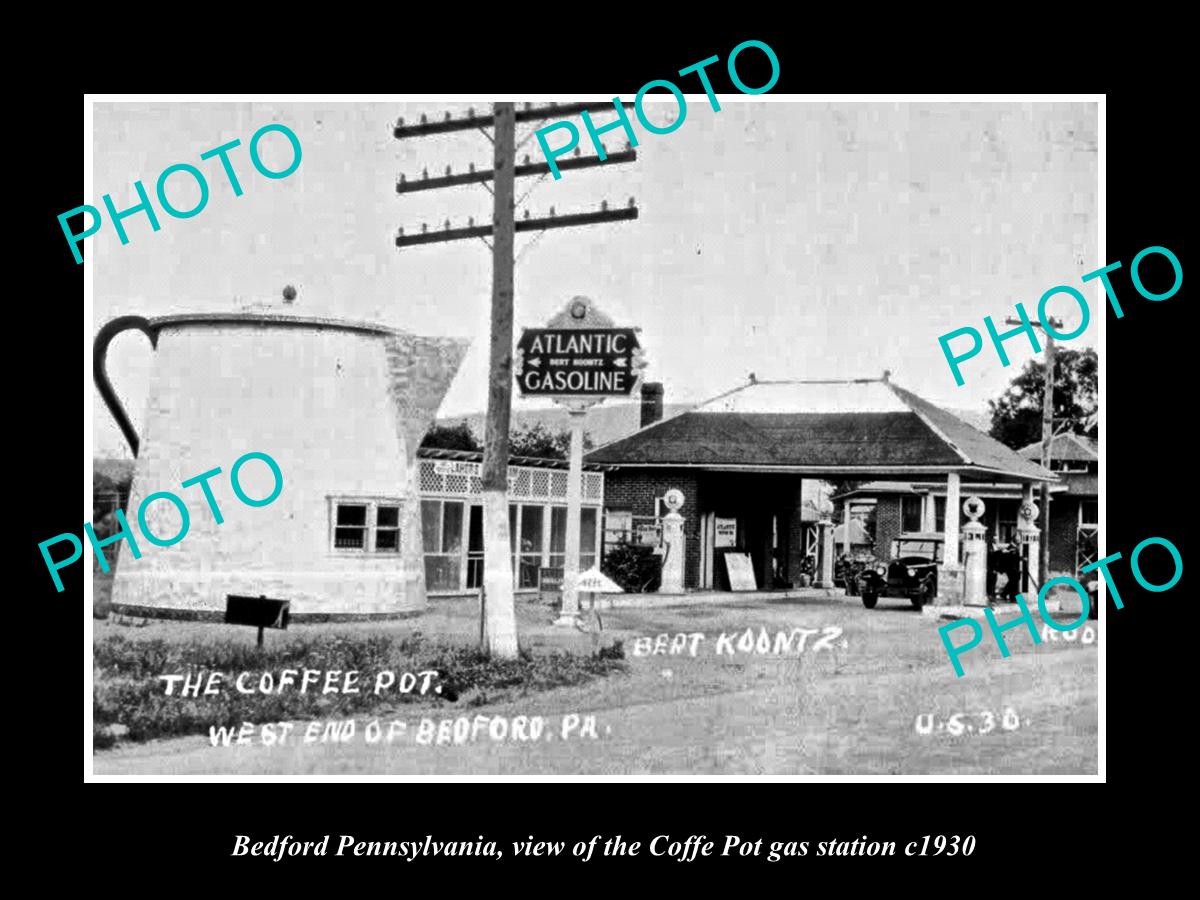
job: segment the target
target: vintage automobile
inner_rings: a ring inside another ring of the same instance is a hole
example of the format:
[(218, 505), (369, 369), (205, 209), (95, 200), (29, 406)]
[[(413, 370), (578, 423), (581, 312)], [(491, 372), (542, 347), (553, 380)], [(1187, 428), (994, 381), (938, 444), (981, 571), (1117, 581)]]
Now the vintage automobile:
[(941, 534), (922, 534), (905, 534), (893, 541), (891, 560), (863, 570), (858, 577), (858, 588), (864, 607), (872, 610), (881, 596), (906, 597), (917, 610), (933, 600), (937, 591), (937, 566), (941, 559), (944, 539)]

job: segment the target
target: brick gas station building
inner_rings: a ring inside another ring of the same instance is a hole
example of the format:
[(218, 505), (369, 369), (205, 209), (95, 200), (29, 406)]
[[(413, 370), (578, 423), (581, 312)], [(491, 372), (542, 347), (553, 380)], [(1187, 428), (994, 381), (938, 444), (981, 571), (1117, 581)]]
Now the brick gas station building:
[(817, 555), (816, 584), (829, 584), (835, 550), (832, 520), (805, 509), (805, 483), (818, 479), (940, 482), (946, 498), (938, 523), (944, 542), (945, 578), (939, 578), (939, 593), (955, 591), (954, 570), (960, 566), (961, 505), (974, 485), (1007, 485), (1031, 503), (1035, 484), (1057, 481), (1056, 475), (952, 415), (884, 378), (816, 381), (753, 381), (674, 416), (648, 423), (632, 434), (591, 451), (585, 462), (605, 468), (604, 510), (607, 522), (661, 517), (663, 496), (673, 488), (684, 493), (684, 588), (702, 590), (730, 589), (724, 554), (748, 554), (758, 588), (798, 582), (805, 558)]

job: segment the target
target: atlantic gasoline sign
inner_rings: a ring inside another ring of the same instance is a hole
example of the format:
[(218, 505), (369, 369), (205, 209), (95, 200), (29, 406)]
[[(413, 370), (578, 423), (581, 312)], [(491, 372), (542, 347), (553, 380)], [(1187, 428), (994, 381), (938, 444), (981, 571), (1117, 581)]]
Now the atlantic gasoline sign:
[(634, 328), (604, 328), (562, 329), (525, 329), (518, 344), (522, 359), (517, 381), (523, 396), (629, 396), (639, 376), (634, 364), (634, 357), (639, 345)]

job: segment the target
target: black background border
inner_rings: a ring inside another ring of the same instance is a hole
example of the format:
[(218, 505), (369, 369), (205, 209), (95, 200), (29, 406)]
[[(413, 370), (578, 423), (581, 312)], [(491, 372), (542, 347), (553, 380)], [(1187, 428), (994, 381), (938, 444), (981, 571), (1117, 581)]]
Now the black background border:
[[(257, 880), (331, 872), (350, 891), (360, 876), (423, 876), (470, 891), (499, 884), (444, 877), (521, 868), (523, 885), (568, 890), (585, 879), (536, 882), (538, 875), (609, 873), (618, 878), (660, 870), (671, 885), (697, 882), (732, 868), (784, 874), (834, 879), (844, 885), (881, 866), (925, 872), (931, 889), (949, 874), (1016, 872), (1018, 890), (1033, 872), (1099, 849), (1149, 789), (1149, 780), (1171, 778), (1187, 759), (1167, 750), (1189, 717), (1170, 668), (1192, 639), (1169, 616), (1187, 597), (1187, 575), (1167, 594), (1147, 594), (1117, 565), (1125, 609), (1107, 609), (1107, 786), (1053, 783), (859, 783), (385, 784), (88, 785), (78, 813), (67, 816), (54, 802), (34, 805), (21, 842), (36, 852), (69, 827), (77, 855), (99, 880), (127, 881), (108, 864), (126, 862), (137, 881), (158, 882), (149, 869), (181, 867), (201, 882), (226, 874)], [(82, 93), (64, 85), (25, 99), (21, 120), (41, 138), (24, 159), (20, 226), (33, 228), (32, 241), (14, 240), (12, 264), (24, 283), (10, 325), (15, 442), (32, 458), (31, 473), (16, 476), (21, 523), (14, 551), (24, 564), (9, 608), (14, 628), (35, 631), (28, 662), (10, 662), (9, 696), (39, 727), (19, 738), (56, 792), (80, 778), (76, 652), (55, 625), (79, 622), (82, 565), (66, 576), (67, 592), (54, 594), (36, 546), (79, 516), (78, 331), (82, 278), (57, 225), (56, 214), (87, 201), (79, 184)], [(1195, 403), (1186, 374), (1186, 287), (1168, 301), (1153, 304), (1136, 296), (1128, 280), (1128, 261), (1146, 245), (1173, 249), (1185, 268), (1183, 142), (1172, 135), (1179, 105), (1167, 90), (1131, 87), (1107, 93), (1107, 244), (1105, 262), (1124, 261), (1115, 281), (1127, 314), (1118, 321), (1107, 311), (1105, 443), (1107, 547), (1125, 554), (1145, 536), (1166, 536), (1189, 558), (1185, 543), (1190, 471), (1184, 464)], [(962, 76), (969, 53), (931, 75), (845, 74), (863, 50), (846, 56), (837, 70), (814, 63), (813, 33), (726, 25), (709, 36), (637, 41), (571, 31), (552, 52), (534, 35), (505, 39), (503, 56), (480, 35), (478, 44), (395, 39), (403, 51), (340, 50), (336, 88), (421, 92), (599, 90), (630, 96), (644, 83), (754, 37), (772, 45), (783, 73), (772, 93), (885, 89), (952, 92), (1095, 90), (1117, 79), (1098, 71), (1085, 77), (1076, 58), (1065, 78), (1027, 74), (1023, 84)], [(235, 834), (313, 839), (329, 833), (386, 841), (429, 833), (442, 840), (586, 839), (597, 833), (646, 840), (657, 834), (736, 834), (769, 840), (918, 839), (925, 834), (975, 834), (976, 854), (928, 863), (896, 858), (765, 861), (765, 857), (707, 859), (686, 866), (646, 856), (579, 864), (572, 859), (479, 861), (468, 858), (287, 860), (282, 863), (229, 857)], [(259, 84), (234, 84), (242, 70), (228, 68), (223, 90), (333, 91), (327, 76), (297, 78), (294, 65), (267, 66)], [(171, 84), (174, 93), (217, 89), (208, 73)], [(711, 70), (716, 91), (731, 91), (720, 65)], [(748, 53), (743, 79), (762, 84)], [(129, 90), (127, 83), (96, 83), (99, 90)]]

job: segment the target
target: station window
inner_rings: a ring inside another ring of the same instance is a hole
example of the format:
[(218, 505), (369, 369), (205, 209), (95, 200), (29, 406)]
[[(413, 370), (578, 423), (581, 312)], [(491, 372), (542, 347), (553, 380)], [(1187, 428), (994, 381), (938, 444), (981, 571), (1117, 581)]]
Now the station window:
[(901, 532), (908, 533), (921, 531), (922, 509), (923, 497), (913, 495), (901, 496)]
[[(579, 570), (584, 571), (595, 565), (596, 527), (598, 510), (591, 507), (581, 507)], [(565, 506), (554, 506), (550, 508), (551, 516), (550, 541), (548, 563), (552, 567), (563, 567), (565, 562), (567, 511)]]
[(1067, 460), (1058, 460), (1052, 459), (1050, 463), (1050, 470), (1065, 473), (1083, 474), (1088, 472), (1088, 466), (1086, 462)]
[(565, 551), (566, 543), (567, 507), (555, 506), (551, 508), (551, 524), (548, 563), (550, 567), (560, 568), (564, 566), (566, 556)]
[(336, 507), (336, 523), (334, 541), (334, 549), (349, 550), (365, 550), (367, 546), (367, 518), (368, 504), (360, 504), (338, 503)]
[[(430, 592), (445, 593), (479, 588), (483, 583), (484, 551), (483, 506), (452, 499), (428, 498), (422, 500), (422, 538), (427, 587)], [(514, 587), (519, 590), (537, 589), (540, 567), (562, 568), (565, 560), (567, 514), (565, 506), (540, 503), (509, 503), (509, 528)], [(581, 537), (580, 569), (594, 566), (597, 558), (598, 509), (584, 506), (581, 511)]]
[(542, 563), (544, 507), (540, 505), (522, 504), (520, 522), (520, 541), (519, 550), (514, 561), (517, 573), (516, 588), (536, 588), (538, 583), (538, 570)]
[(399, 539), (399, 506), (381, 505), (376, 508), (375, 548), (377, 552), (393, 552), (398, 553), (400, 548)]
[(339, 552), (388, 553), (400, 553), (400, 502), (396, 500), (356, 499), (341, 499), (335, 498), (330, 501), (333, 521), (332, 534), (332, 549)]
[(593, 507), (585, 507), (581, 509), (580, 554), (579, 567), (581, 571), (585, 571), (596, 565), (597, 523), (598, 517), (598, 510)]
[(604, 542), (606, 546), (630, 542), (633, 528), (633, 514), (631, 509), (610, 509), (605, 510), (605, 521)]
[(422, 515), (423, 547), (427, 588), (432, 591), (459, 590), (463, 563), (463, 551), (464, 502), (460, 501), (434, 499), (436, 500), (422, 500)]
[(996, 522), (996, 540), (1001, 543), (1012, 544), (1016, 542), (1018, 538), (1017, 524), (1020, 501), (1001, 500), (997, 503)]

